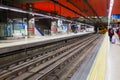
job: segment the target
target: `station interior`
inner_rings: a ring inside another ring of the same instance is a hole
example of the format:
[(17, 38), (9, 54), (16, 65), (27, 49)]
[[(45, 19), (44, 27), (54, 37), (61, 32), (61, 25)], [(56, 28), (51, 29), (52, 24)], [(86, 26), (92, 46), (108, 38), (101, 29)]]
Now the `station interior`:
[[(120, 30), (119, 32), (120, 26), (120, 0), (0, 0), (0, 80), (120, 80), (120, 53)], [(114, 30), (113, 31), (113, 36), (110, 35), (110, 29)]]

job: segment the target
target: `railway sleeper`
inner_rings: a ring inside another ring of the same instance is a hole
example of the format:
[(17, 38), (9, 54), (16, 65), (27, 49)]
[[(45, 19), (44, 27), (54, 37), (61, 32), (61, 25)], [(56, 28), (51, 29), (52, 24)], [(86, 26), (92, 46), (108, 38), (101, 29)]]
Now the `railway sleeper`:
[[(61, 41), (61, 43), (62, 43), (62, 42)], [(63, 43), (63, 45), (64, 45), (64, 44)], [(56, 46), (57, 48), (57, 45)], [(54, 47), (55, 47), (55, 46), (54, 45)], [(41, 49), (41, 48), (40, 47), (40, 49)], [(36, 50), (36, 49), (35, 48), (35, 50)], [(48, 49), (47, 48), (47, 50), (48, 50)]]
[[(52, 45), (54, 44), (50, 45), (52, 44), (49, 45), (53, 47), (52, 48), (60, 47), (57, 45), (61, 44), (65, 45), (65, 42), (63, 41), (61, 42), (57, 42), (59, 43)], [(35, 47), (37, 48), (33, 49), (37, 51), (38, 49), (44, 51), (43, 49), (45, 48), (40, 47)], [(29, 49), (25, 49), (25, 52), (29, 51)], [(47, 49), (45, 51), (49, 49), (51, 47), (47, 48), (44, 49)], [(4, 65), (0, 66), (0, 67), (4, 67)], [(73, 40), (72, 38), (71, 40)], [(33, 54), (32, 56), (34, 56)], [(15, 60), (14, 62), (16, 62)], [(47, 46), (48, 46), (48, 45), (47, 44)], [(30, 54), (30, 56), (31, 56), (31, 55)], [(19, 61), (19, 60), (18, 59), (18, 61)], [(5, 64), (5, 66), (6, 66), (6, 65)]]
[[(21, 67), (20, 66), (20, 68), (21, 68)], [(19, 69), (18, 68), (18, 70), (19, 70)]]
[[(45, 72), (43, 76), (44, 76), (50, 72), (51, 71), (49, 71)], [(49, 70), (51, 70), (52, 69), (53, 71), (53, 68), (51, 68), (53, 67), (49, 68)], [(33, 80), (35, 79), (30, 79), (30, 78), (27, 80)], [(54, 69), (56, 65), (58, 65), (57, 63), (54, 67)], [(40, 79), (42, 76), (41, 74), (41, 77), (39, 76)], [(47, 69), (48, 70), (48, 68), (44, 69), (46, 70)], [(59, 62), (61, 61), (56, 61)], [(62, 60), (64, 60), (63, 58)], [(65, 57), (65, 59), (66, 59), (66, 58)], [(55, 63), (56, 63), (56, 62), (55, 61)], [(54, 65), (54, 64), (53, 63), (53, 65)], [(42, 71), (41, 70), (41, 72), (42, 72)], [(45, 73), (46, 73), (46, 74), (45, 75)]]
[[(53, 75), (51, 75), (48, 77), (48, 80), (59, 80), (59, 78), (58, 78), (60, 76), (60, 74), (63, 75), (62, 72), (66, 72), (68, 68), (68, 66), (71, 66), (67, 64), (67, 66), (64, 65), (67, 69), (64, 69), (62, 68), (62, 70), (57, 71), (55, 70), (56, 72), (54, 72), (54, 76)], [(73, 56), (74, 59), (76, 59), (76, 57), (79, 57), (80, 55), (79, 54), (80, 54), (80, 52), (82, 50), (78, 51), (78, 53), (75, 54), (75, 55)], [(70, 63), (69, 61), (74, 61), (74, 60), (70, 60), (70, 59), (66, 61), (69, 62), (69, 64), (72, 64), (72, 62)], [(67, 77), (67, 78), (70, 78), (72, 76), (72, 74)], [(87, 57), (84, 55), (84, 57)], [(55, 77), (55, 76), (58, 76), (58, 77)], [(44, 79), (47, 80), (47, 78)], [(83, 58), (82, 60), (85, 59)], [(82, 51), (83, 54), (83, 51)], [(71, 58), (72, 59), (72, 57)], [(81, 61), (81, 60), (80, 61)], [(80, 63), (80, 62), (79, 63)], [(66, 64), (66, 63), (65, 63)], [(66, 71), (65, 70), (66, 70)], [(50, 77), (51, 76), (51, 77)], [(50, 77), (50, 78), (49, 77)], [(42, 80), (43, 80), (43, 79)]]
[[(21, 64), (25, 61), (21, 61), (17, 64)], [(46, 55), (45, 54), (45, 56), (46, 56)], [(51, 58), (52, 58), (52, 57), (51, 56)]]
[[(69, 58), (71, 60), (72, 57), (70, 56), (72, 56), (76, 53), (73, 53), (69, 54), (69, 56), (63, 58), (56, 62), (52, 65), (51, 65), (47, 68), (46, 69), (39, 72), (40, 73), (45, 73), (43, 75), (39, 75), (39, 77), (37, 78), (33, 77), (35, 78), (29, 78), (26, 80), (36, 80), (41, 79), (39, 80), (44, 80), (44, 78), (48, 76), (51, 72), (58, 68), (59, 69), (60, 64), (61, 66), (62, 64), (63, 68), (66, 64), (67, 66), (66, 62)], [(64, 65), (64, 66), (63, 66), (63, 65)]]
[[(50, 49), (48, 48), (45, 50), (44, 50), (40, 47), (41, 48), (34, 49), (34, 53), (38, 53), (40, 51), (44, 52), (48, 51), (48, 53)], [(16, 62), (26, 59), (27, 57), (20, 59), (16, 61), (13, 61), (13, 62), (6, 64), (8, 65), (9, 65)], [(59, 46), (57, 45), (52, 47), (51, 46), (51, 50), (55, 48), (57, 47), (55, 46), (57, 46), (59, 50)], [(26, 52), (29, 51), (32, 53), (32, 49), (31, 51), (27, 49), (26, 48), (24, 53), (28, 53)], [(39, 54), (35, 54), (33, 55), (29, 55), (28, 58), (32, 56), (35, 56)], [(5, 68), (3, 67), (7, 65), (5, 64), (1, 66), (0, 67), (1, 69), (2, 67)], [(64, 43), (63, 45), (65, 45)]]

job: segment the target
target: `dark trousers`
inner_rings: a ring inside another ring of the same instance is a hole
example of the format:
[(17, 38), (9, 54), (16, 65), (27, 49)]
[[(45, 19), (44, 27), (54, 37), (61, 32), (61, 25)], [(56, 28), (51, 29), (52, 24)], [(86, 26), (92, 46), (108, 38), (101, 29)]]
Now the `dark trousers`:
[(108, 36), (110, 37), (110, 43), (112, 40), (112, 36)]

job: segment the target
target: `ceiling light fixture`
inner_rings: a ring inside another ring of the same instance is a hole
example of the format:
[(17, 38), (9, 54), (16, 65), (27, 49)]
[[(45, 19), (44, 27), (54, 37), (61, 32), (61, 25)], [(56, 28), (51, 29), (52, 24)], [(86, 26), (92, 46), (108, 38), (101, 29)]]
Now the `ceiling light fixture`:
[(114, 0), (110, 0), (110, 3), (108, 16), (108, 27), (110, 27), (110, 25), (111, 15), (114, 3)]
[(45, 17), (46, 18), (57, 19), (66, 20), (64, 21), (73, 22), (71, 20), (63, 19), (56, 17), (51, 16), (38, 13), (37, 13), (26, 11), (19, 9), (11, 7), (3, 6), (0, 5), (0, 9), (8, 10), (18, 12), (22, 13), (26, 13), (38, 16)]

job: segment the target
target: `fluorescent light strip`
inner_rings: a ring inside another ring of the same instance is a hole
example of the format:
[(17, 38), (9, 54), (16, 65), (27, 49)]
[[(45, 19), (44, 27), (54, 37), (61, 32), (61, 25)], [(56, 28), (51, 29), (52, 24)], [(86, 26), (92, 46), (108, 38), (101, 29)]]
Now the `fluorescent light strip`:
[[(38, 16), (41, 16), (47, 18), (56, 19), (60, 19), (62, 18), (54, 17), (42, 14), (32, 12), (26, 11), (19, 9), (11, 7), (1, 6), (0, 4), (0, 9), (8, 10), (17, 12), (26, 13)], [(73, 22), (71, 20), (61, 19), (64, 20), (69, 22)]]
[(9, 8), (1, 6), (0, 5), (0, 9), (3, 9), (8, 10)]
[(17, 12), (25, 13), (29, 13), (26, 11), (15, 9), (9, 8), (11, 9), (7, 9), (9, 10)]
[[(47, 18), (56, 19), (60, 19), (64, 21), (71, 22), (71, 23), (74, 22), (74, 21), (63, 19), (56, 17), (46, 15), (37, 13), (26, 11), (19, 9), (11, 7), (1, 6), (0, 4), (0, 9), (8, 10), (17, 12), (26, 13), (34, 15), (43, 17)], [(78, 24), (80, 22), (75, 22)]]
[(110, 4), (108, 17), (108, 27), (110, 25), (111, 15), (114, 3), (114, 0), (110, 0)]

